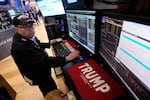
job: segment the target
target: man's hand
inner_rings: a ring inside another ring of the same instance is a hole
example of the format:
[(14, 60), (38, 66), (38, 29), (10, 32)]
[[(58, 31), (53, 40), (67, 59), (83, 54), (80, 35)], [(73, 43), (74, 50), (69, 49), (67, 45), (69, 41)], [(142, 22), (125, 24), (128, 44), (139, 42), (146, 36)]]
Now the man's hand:
[(50, 40), (50, 43), (51, 45), (57, 43), (57, 42), (61, 42), (62, 40), (62, 38), (56, 38), (58, 39), (54, 39)]
[(66, 62), (69, 61), (70, 61), (80, 56), (80, 52), (76, 50), (77, 51), (72, 52), (67, 56), (65, 58)]

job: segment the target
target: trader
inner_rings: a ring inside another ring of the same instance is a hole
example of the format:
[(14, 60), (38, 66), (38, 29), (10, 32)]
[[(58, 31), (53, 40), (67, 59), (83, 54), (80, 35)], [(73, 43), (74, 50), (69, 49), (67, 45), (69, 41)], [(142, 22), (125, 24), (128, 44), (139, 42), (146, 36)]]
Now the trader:
[[(50, 68), (52, 67), (56, 67), (64, 65), (65, 63), (74, 59), (80, 55), (78, 51), (73, 52), (68, 55), (69, 56), (61, 57), (50, 57), (45, 51), (45, 45), (42, 44), (35, 36), (34, 29), (33, 25), (34, 21), (28, 17), (29, 16), (22, 14), (18, 14), (20, 15), (15, 16), (13, 22), (13, 24), (15, 27), (16, 34), (14, 35), (13, 40), (11, 52), (11, 54), (14, 60), (23, 76), (28, 77), (26, 78), (30, 79), (33, 85), (39, 85), (39, 87), (41, 90), (44, 96), (49, 92), (52, 90), (57, 89), (57, 87), (55, 83), (50, 74), (51, 74)], [(55, 43), (54, 39), (51, 43)]]

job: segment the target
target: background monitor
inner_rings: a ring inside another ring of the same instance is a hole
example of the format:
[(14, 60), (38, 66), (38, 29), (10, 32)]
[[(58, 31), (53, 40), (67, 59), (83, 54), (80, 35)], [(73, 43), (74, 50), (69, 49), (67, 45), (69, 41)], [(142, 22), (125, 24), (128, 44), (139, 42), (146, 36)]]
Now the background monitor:
[(65, 9), (72, 9), (81, 8), (85, 8), (85, 1), (83, 0), (63, 0), (64, 5)]
[(99, 52), (102, 56), (121, 81), (127, 88), (133, 96), (134, 98), (139, 99), (150, 99), (150, 78), (148, 78), (150, 74), (150, 60), (149, 62), (150, 54), (150, 34), (149, 36), (150, 30), (150, 19), (148, 18), (141, 17), (135, 16), (123, 15), (108, 13), (102, 13), (100, 23), (102, 24), (100, 30), (101, 34), (100, 41), (100, 47)]
[(16, 13), (14, 9), (9, 9), (8, 12), (12, 20), (13, 20), (14, 16), (15, 18)]
[(69, 35), (70, 37), (87, 50), (91, 52), (93, 55), (95, 52), (95, 35), (96, 37), (95, 26), (96, 17), (95, 15), (96, 11), (84, 10), (67, 10), (66, 13), (68, 27)]
[(56, 38), (61, 38), (59, 37), (64, 38), (68, 37), (65, 35), (69, 35), (67, 34), (66, 21), (66, 16), (64, 15), (61, 15), (57, 16), (53, 17), (55, 16), (52, 17), (45, 17), (45, 21), (44, 19), (46, 28), (48, 34), (51, 34), (51, 36), (49, 36), (49, 38), (50, 40)]
[(10, 0), (0, 0), (0, 5), (6, 5), (10, 4), (9, 1)]
[(36, 0), (38, 6), (41, 12), (44, 17), (51, 16), (61, 15), (65, 14), (64, 6), (63, 5), (62, 0)]

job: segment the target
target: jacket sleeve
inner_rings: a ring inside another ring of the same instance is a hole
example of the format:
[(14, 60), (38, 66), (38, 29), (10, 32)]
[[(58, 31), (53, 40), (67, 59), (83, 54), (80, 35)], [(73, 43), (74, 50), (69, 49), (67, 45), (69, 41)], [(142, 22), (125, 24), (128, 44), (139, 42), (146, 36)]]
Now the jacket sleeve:
[(48, 48), (50, 48), (50, 43), (40, 43), (40, 45), (43, 49)]
[(50, 57), (46, 54), (48, 53), (43, 52), (42, 50), (38, 50), (34, 48), (30, 47), (24, 47), (26, 46), (19, 48), (18, 47), (15, 51), (14, 49), (13, 55), (15, 55), (17, 59), (21, 62), (25, 64), (29, 65), (33, 66), (32, 65), (36, 66), (45, 67), (50, 67), (48, 68), (52, 67), (56, 67), (61, 66), (65, 64), (65, 57)]

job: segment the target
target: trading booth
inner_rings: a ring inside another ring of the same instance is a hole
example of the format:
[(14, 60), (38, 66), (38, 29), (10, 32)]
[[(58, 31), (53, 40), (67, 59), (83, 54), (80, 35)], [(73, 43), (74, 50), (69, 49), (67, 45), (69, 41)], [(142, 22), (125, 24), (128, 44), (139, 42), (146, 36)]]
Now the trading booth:
[[(57, 2), (62, 8), (61, 10), (55, 6), (56, 2), (53, 2), (46, 0), (36, 0), (43, 15), (45, 20), (45, 25), (49, 39), (57, 38), (61, 37), (63, 40), (53, 45), (54, 51), (56, 56), (64, 56), (68, 55), (71, 51), (77, 50), (80, 52), (81, 56), (63, 66), (62, 65), (63, 74), (65, 78), (65, 81), (71, 91), (72, 89), (77, 99), (86, 100), (112, 100), (116, 99), (121, 100), (142, 99), (146, 100), (150, 99), (150, 81), (148, 77), (150, 74), (150, 64), (149, 60), (150, 52), (150, 18), (142, 16), (138, 16), (125, 14), (119, 14), (114, 12), (110, 12), (110, 10), (105, 10), (91, 9), (89, 5), (87, 5), (86, 0), (63, 0), (63, 2)], [(54, 9), (57, 9), (57, 11), (53, 12)], [(52, 13), (46, 13), (50, 11)], [(49, 5), (52, 4), (52, 6)]]

